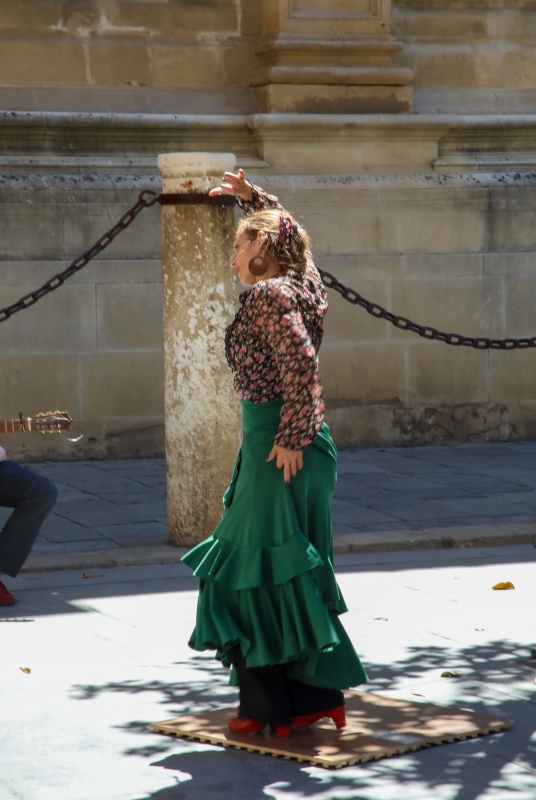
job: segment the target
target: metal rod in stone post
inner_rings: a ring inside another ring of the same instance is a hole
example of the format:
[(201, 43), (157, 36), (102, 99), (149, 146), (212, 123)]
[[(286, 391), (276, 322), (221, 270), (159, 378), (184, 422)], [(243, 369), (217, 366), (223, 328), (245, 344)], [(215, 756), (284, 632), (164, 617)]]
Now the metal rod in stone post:
[(232, 321), (237, 305), (236, 278), (229, 265), (234, 227), (234, 211), (231, 205), (204, 204), (197, 193), (207, 194), (210, 189), (220, 184), (224, 172), (235, 168), (235, 155), (212, 153), (178, 153), (159, 156), (158, 166), (163, 176), (163, 193), (176, 196), (162, 199), (163, 280), (164, 318), (166, 443), (169, 534), (171, 544), (190, 546), (211, 535), (223, 513), (222, 496), (230, 480), (242, 433), (239, 403), (234, 393), (231, 373), (226, 362), (224, 347), (225, 328)]

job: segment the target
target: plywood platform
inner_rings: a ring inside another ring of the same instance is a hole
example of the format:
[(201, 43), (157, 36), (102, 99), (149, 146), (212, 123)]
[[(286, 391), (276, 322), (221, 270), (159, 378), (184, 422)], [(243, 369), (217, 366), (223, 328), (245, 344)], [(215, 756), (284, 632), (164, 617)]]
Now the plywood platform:
[(327, 768), (339, 768), (417, 750), (424, 747), (458, 741), (505, 730), (513, 723), (505, 718), (424, 703), (393, 699), (368, 692), (346, 692), (347, 727), (338, 732), (330, 720), (324, 720), (307, 729), (290, 733), (290, 737), (280, 738), (267, 727), (263, 733), (252, 735), (243, 735), (232, 732), (227, 725), (227, 720), (237, 714), (236, 706), (200, 714), (181, 717), (149, 724), (154, 731), (202, 742), (292, 759)]

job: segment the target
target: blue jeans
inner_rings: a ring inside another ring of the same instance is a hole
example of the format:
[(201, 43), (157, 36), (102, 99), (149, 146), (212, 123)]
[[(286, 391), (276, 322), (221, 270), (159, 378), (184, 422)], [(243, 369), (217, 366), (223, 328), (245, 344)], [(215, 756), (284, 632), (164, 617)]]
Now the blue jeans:
[(0, 506), (14, 508), (13, 512), (0, 532), (0, 571), (15, 578), (29, 554), (44, 520), (55, 504), (59, 492), (51, 481), (22, 467), (10, 460), (0, 462)]

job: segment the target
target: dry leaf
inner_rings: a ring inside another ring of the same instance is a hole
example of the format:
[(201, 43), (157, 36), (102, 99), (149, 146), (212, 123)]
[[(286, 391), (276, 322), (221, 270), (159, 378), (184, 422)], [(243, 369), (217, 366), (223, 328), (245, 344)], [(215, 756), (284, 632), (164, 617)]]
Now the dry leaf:
[(461, 673), (450, 671), (445, 671), (441, 673), (441, 677), (450, 678), (456, 678), (461, 677)]
[(412, 695), (420, 697), (424, 697), (425, 695), (418, 692), (413, 689), (412, 688), (411, 693)]
[(383, 621), (388, 621), (388, 619), (382, 616), (373, 618), (374, 620)]
[(83, 577), (89, 579), (93, 579), (102, 577), (102, 574), (92, 573), (83, 573)]
[(492, 588), (495, 590), (504, 590), (513, 589), (515, 588), (513, 584), (509, 581), (507, 582), (500, 582), (493, 586)]
[(31, 672), (31, 668), (27, 667), (20, 667), (20, 669), (23, 673), (28, 674), (32, 673)]

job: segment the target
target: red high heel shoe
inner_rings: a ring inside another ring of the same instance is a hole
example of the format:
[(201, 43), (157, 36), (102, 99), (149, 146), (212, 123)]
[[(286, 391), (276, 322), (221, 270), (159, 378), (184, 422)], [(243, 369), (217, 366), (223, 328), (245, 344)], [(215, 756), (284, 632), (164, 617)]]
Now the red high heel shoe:
[[(235, 732), (240, 733), (253, 734), (261, 732), (265, 728), (267, 724), (266, 722), (258, 721), (243, 717), (236, 717), (228, 720), (228, 727)], [(276, 724), (273, 726), (278, 736), (283, 737), (290, 735), (290, 726)]]
[(343, 729), (346, 725), (345, 706), (341, 704), (341, 706), (328, 710), (307, 715), (292, 717), (291, 722), (291, 728), (296, 729), (302, 729), (308, 727), (318, 720), (325, 718), (330, 718), (335, 724), (337, 729)]

